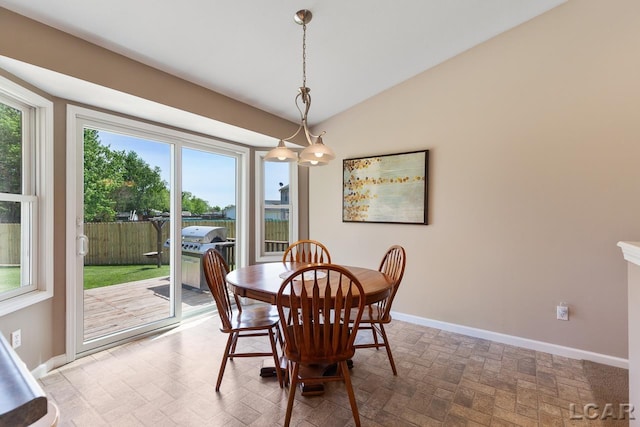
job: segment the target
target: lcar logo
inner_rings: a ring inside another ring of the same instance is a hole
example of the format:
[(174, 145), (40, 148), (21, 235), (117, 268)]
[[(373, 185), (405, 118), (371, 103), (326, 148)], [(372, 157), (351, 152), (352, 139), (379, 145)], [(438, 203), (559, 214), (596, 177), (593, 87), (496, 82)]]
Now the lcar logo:
[(582, 413), (578, 412), (576, 404), (572, 403), (569, 405), (570, 417), (571, 420), (580, 420), (584, 419), (591, 420), (635, 420), (634, 411), (634, 405), (627, 403), (622, 403), (616, 406), (616, 405), (609, 403), (605, 404), (602, 408), (597, 404), (593, 403), (589, 403), (583, 406)]

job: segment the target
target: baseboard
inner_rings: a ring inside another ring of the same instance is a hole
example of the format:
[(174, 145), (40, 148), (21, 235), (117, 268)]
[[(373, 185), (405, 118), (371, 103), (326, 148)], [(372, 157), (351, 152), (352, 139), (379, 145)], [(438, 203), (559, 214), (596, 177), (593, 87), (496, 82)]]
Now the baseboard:
[[(411, 323), (443, 330), (460, 334), (520, 347), (532, 350), (539, 351), (575, 359), (588, 360), (599, 363), (620, 368), (629, 369), (628, 360), (612, 356), (534, 340), (461, 325), (396, 312), (392, 312), (392, 318)], [(54, 369), (67, 363), (67, 355), (58, 355), (40, 365), (30, 372), (37, 379), (44, 376)]]
[(35, 368), (31, 373), (34, 377), (34, 378), (38, 379), (48, 374), (50, 371), (67, 363), (67, 355), (60, 355), (56, 356)]
[(411, 323), (484, 339), (537, 351), (539, 351), (575, 359), (587, 360), (620, 368), (629, 369), (628, 359), (624, 359), (607, 355), (569, 347), (524, 338), (456, 324), (395, 312), (391, 312), (393, 318)]

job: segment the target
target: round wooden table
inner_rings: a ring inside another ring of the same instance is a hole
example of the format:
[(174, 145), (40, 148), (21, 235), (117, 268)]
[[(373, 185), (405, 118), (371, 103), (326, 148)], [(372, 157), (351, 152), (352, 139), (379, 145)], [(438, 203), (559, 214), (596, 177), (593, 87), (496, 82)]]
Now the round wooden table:
[[(276, 296), (284, 279), (288, 274), (292, 274), (295, 270), (311, 264), (305, 263), (275, 262), (271, 263), (257, 264), (240, 268), (230, 272), (226, 277), (229, 288), (238, 295), (275, 305), (276, 301)], [(365, 292), (365, 304), (371, 304), (382, 300), (388, 296), (392, 286), (392, 280), (384, 274), (376, 270), (359, 267), (343, 266), (356, 276), (362, 285)], [(302, 395), (307, 396), (322, 394), (325, 390), (322, 384), (306, 386), (303, 379), (300, 383)], [(275, 376), (275, 367), (262, 367), (260, 376)], [(325, 370), (328, 367), (320, 367)]]
[[(251, 265), (231, 271), (226, 277), (229, 286), (237, 295), (269, 303), (275, 305), (276, 296), (286, 275), (301, 267), (311, 265), (307, 263), (275, 262)], [(356, 276), (362, 285), (365, 292), (365, 304), (371, 304), (382, 300), (388, 296), (392, 286), (392, 281), (385, 275), (377, 270), (359, 267), (343, 266)]]

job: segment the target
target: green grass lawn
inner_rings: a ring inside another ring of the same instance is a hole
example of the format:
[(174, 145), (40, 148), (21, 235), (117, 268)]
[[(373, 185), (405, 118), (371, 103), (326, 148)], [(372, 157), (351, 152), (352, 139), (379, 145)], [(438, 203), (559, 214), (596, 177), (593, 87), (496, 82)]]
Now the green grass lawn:
[[(158, 277), (164, 277), (169, 275), (169, 265), (164, 265), (159, 268), (154, 265), (119, 265), (115, 266), (84, 266), (84, 289), (89, 289), (129, 282), (148, 279)], [(19, 267), (0, 267), (0, 292), (4, 292), (13, 289), (18, 288), (20, 284), (20, 278)]]
[(0, 267), (0, 292), (8, 291), (20, 287), (20, 274), (19, 267), (15, 266), (10, 267)]
[(169, 265), (164, 265), (159, 268), (154, 265), (118, 265), (114, 266), (84, 266), (84, 289), (91, 289), (116, 284), (167, 276), (169, 275)]

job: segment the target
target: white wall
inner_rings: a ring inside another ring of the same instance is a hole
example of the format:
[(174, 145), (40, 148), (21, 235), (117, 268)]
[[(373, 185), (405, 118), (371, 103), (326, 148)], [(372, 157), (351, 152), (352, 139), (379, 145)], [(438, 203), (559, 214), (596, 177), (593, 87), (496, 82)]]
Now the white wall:
[[(336, 263), (376, 267), (385, 249), (392, 244), (402, 244), (408, 252), (407, 271), (393, 309), (398, 312), (622, 358), (627, 358), (627, 294), (626, 267), (615, 244), (621, 240), (640, 240), (640, 25), (640, 2), (633, 0), (571, 0), (566, 4), (387, 91), (321, 124), (315, 130), (327, 130), (325, 142), (336, 150), (338, 161), (310, 172), (310, 237), (326, 243)], [(341, 223), (342, 159), (425, 149), (430, 149), (429, 204), (429, 226)], [(555, 321), (555, 305), (566, 300), (571, 310), (570, 322)]]

